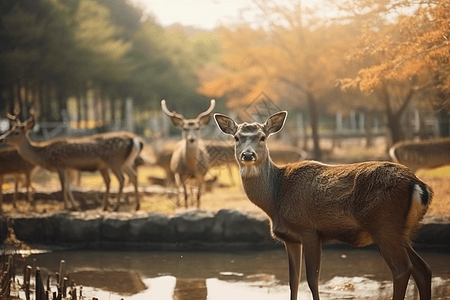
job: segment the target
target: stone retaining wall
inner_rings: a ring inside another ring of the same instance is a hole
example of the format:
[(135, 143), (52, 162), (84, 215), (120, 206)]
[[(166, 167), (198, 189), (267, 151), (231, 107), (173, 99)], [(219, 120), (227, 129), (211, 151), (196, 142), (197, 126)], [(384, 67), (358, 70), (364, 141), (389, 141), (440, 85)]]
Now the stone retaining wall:
[[(269, 231), (269, 221), (265, 216), (257, 214), (248, 214), (233, 210), (221, 210), (217, 212), (191, 210), (171, 215), (141, 212), (133, 214), (123, 213), (76, 212), (52, 214), (18, 215), (10, 216), (17, 238), (29, 244), (78, 247), (96, 249), (153, 249), (160, 250), (171, 249), (175, 250), (190, 249), (200, 250), (241, 248), (254, 249), (282, 247), (282, 244), (273, 240)], [(416, 237), (416, 243), (428, 245), (436, 245), (450, 247), (450, 220), (427, 219)], [(0, 240), (6, 238), (6, 216), (1, 216), (0, 221)]]

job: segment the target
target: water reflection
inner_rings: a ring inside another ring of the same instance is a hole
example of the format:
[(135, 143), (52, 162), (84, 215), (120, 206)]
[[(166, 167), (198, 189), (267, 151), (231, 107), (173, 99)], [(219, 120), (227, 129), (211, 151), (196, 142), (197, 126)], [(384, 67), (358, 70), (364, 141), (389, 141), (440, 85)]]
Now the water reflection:
[[(43, 271), (56, 272), (60, 259), (65, 259), (70, 278), (78, 284), (84, 286), (84, 293), (90, 300), (94, 296), (101, 300), (106, 299), (117, 300), (122, 299), (194, 300), (247, 299), (289, 299), (289, 293), (286, 257), (284, 250), (228, 253), (210, 252), (97, 252), (93, 251), (59, 252), (35, 255), (38, 264)], [(324, 249), (320, 291), (322, 299), (390, 299), (392, 291), (391, 273), (377, 251), (346, 248), (340, 249)], [(433, 269), (433, 299), (450, 299), (450, 253), (430, 251), (420, 253)], [(300, 289), (300, 299), (312, 299), (303, 274)], [(409, 286), (407, 299), (418, 299), (417, 290), (412, 281)]]

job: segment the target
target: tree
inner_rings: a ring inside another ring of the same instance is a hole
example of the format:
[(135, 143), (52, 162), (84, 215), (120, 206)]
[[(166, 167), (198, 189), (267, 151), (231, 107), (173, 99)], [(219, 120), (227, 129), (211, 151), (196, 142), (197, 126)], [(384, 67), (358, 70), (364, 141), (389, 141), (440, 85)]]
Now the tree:
[(298, 92), (298, 102), (305, 100), (308, 107), (314, 147), (314, 159), (321, 159), (321, 153), (319, 138), (319, 132), (318, 99), (330, 89), (334, 88), (338, 75), (343, 73), (343, 49), (347, 49), (346, 43), (351, 37), (354, 30), (351, 26), (332, 22), (314, 15), (313, 10), (302, 8), (301, 1), (290, 2), (284, 5), (268, 0), (255, 0), (254, 2), (259, 9), (261, 22), (258, 26), (254, 24), (240, 24), (232, 28), (221, 28), (221, 35), (223, 51), (222, 64), (225, 68), (221, 75), (211, 80), (207, 80), (200, 88), (200, 92), (209, 95), (225, 96), (229, 99), (228, 106), (233, 107), (249, 103), (262, 91), (270, 95), (272, 99), (278, 101), (279, 97), (275, 90), (282, 84), (288, 85)]
[[(450, 32), (450, 17), (448, 13), (450, 2), (442, 0), (428, 0), (419, 5), (414, 1), (377, 1), (378, 7), (373, 8), (364, 33), (361, 37), (358, 47), (351, 57), (355, 60), (367, 62), (365, 67), (360, 69), (357, 76), (349, 80), (343, 80), (343, 88), (355, 87), (366, 93), (376, 92), (385, 107), (393, 142), (400, 140), (403, 136), (398, 123), (415, 93), (433, 90), (435, 95), (430, 103), (436, 111), (440, 111), (445, 121), (440, 134), (449, 135), (448, 110), (450, 106), (447, 97), (450, 87), (450, 69), (448, 65), (448, 54), (450, 47), (448, 36)], [(389, 88), (394, 84), (410, 87), (404, 91), (402, 103), (395, 110), (390, 99)], [(396, 13), (395, 22), (391, 22), (380, 16), (380, 11)], [(407, 8), (408, 14), (399, 14), (399, 7)], [(357, 0), (356, 3), (362, 4), (365, 2)]]

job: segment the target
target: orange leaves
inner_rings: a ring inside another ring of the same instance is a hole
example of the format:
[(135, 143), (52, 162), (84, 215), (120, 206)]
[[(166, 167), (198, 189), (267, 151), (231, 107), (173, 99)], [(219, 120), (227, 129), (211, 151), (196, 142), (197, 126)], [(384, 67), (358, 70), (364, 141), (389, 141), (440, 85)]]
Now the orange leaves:
[[(406, 80), (412, 76), (422, 74), (426, 76), (431, 72), (438, 72), (446, 78), (450, 75), (447, 65), (450, 48), (448, 37), (450, 33), (450, 14), (448, 14), (450, 3), (446, 0), (435, 0), (433, 5), (423, 6), (413, 11), (414, 6), (411, 4), (409, 11), (414, 12), (407, 15), (398, 17), (397, 21), (393, 24), (385, 27), (381, 30), (372, 27), (372, 31), (366, 31), (362, 43), (351, 58), (355, 60), (368, 62), (369, 66), (358, 73), (359, 77), (356, 79), (362, 90), (370, 90), (386, 80)], [(450, 85), (444, 84), (445, 89), (450, 90)]]

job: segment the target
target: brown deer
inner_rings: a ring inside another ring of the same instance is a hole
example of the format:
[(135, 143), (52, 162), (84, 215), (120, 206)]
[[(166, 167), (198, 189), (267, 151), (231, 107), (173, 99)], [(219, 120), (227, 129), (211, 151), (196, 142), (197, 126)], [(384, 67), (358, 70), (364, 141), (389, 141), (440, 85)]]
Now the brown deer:
[(31, 141), (29, 137), (29, 132), (35, 124), (34, 116), (31, 112), (30, 118), (22, 123), (16, 116), (7, 115), (12, 124), (11, 129), (1, 136), (0, 140), (14, 146), (23, 158), (48, 170), (57, 172), (60, 180), (65, 209), (74, 208), (79, 209), (72, 194), (67, 174), (68, 168), (80, 171), (95, 171), (99, 170), (105, 182), (106, 190), (102, 205), (103, 210), (107, 210), (110, 185), (109, 168), (116, 176), (120, 184), (117, 204), (120, 203), (124, 182), (123, 172), (127, 173), (135, 185), (136, 195), (136, 211), (140, 207), (137, 184), (137, 176), (132, 167), (135, 159), (143, 147), (142, 140), (130, 132), (119, 132), (100, 134), (86, 137), (68, 138), (58, 138), (42, 142)]
[(432, 169), (447, 165), (450, 165), (450, 138), (440, 138), (438, 139), (420, 141), (402, 141), (395, 144), (390, 148), (389, 153), (390, 156), (393, 161), (404, 165), (411, 169), (414, 173), (419, 169)]
[(29, 162), (21, 157), (18, 152), (14, 147), (5, 147), (0, 149), (0, 211), (2, 211), (3, 197), (3, 193), (1, 189), (3, 182), (4, 175), (11, 174), (15, 176), (15, 190), (12, 203), (14, 208), (16, 208), (17, 195), (18, 193), (19, 177), (23, 174), (25, 175), (26, 197), (28, 202), (33, 205), (34, 204), (30, 190), (31, 186), (31, 177), (37, 168), (35, 164)]
[(187, 182), (191, 179), (197, 180), (197, 193), (196, 200), (197, 208), (200, 208), (200, 201), (205, 176), (209, 169), (210, 160), (206, 146), (200, 135), (200, 130), (210, 122), (211, 114), (215, 106), (215, 100), (211, 100), (209, 109), (201, 113), (194, 119), (186, 119), (180, 114), (168, 110), (165, 100), (161, 100), (161, 104), (163, 112), (170, 117), (173, 124), (183, 130), (182, 140), (179, 141), (171, 157), (170, 164), (170, 171), (174, 174), (177, 186), (183, 185), (185, 207), (188, 208), (188, 203)]
[(328, 165), (314, 161), (304, 161), (279, 167), (273, 163), (270, 157), (266, 142), (269, 136), (278, 132), (283, 128), (288, 113), (283, 111), (270, 116), (264, 124), (256, 123), (248, 123), (238, 124), (225, 115), (215, 114), (215, 119), (220, 129), (226, 134), (235, 136), (235, 153), (239, 166), (245, 192), (250, 200), (268, 214), (270, 219), (273, 236), (284, 242), (288, 257), (291, 299), (297, 299), (301, 266), (302, 250), (305, 256), (307, 281), (314, 300), (319, 300), (318, 282), (321, 263), (321, 251), (323, 242), (338, 240), (360, 247), (375, 243), (392, 272), (394, 288), (393, 300), (403, 300), (410, 275), (412, 275), (418, 287), (421, 300), (431, 299), (431, 269), (411, 247), (411, 239), (417, 227), (418, 223), (426, 212), (432, 197), (432, 190), (407, 168), (398, 164), (387, 162), (368, 162), (346, 165)]

